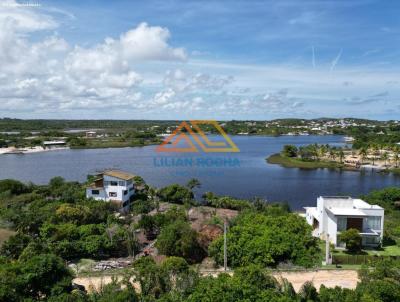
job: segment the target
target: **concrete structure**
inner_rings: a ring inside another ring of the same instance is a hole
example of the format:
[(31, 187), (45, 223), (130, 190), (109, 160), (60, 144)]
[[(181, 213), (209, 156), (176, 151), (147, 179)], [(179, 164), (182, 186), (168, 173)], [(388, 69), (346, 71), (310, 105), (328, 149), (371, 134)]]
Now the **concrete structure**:
[(123, 211), (127, 211), (129, 208), (131, 200), (135, 193), (135, 188), (134, 184), (133, 179), (135, 175), (128, 173), (116, 170), (107, 170), (102, 173), (97, 175), (97, 177), (94, 181), (90, 186), (86, 188), (86, 198), (93, 198), (97, 200), (101, 200), (113, 202), (117, 204), (121, 209)]
[(313, 235), (325, 240), (326, 238), (337, 247), (345, 247), (344, 243), (340, 242), (338, 236), (341, 232), (351, 228), (359, 230), (362, 240), (363, 246), (369, 246), (374, 247), (379, 246), (383, 237), (384, 213), (384, 209), (377, 205), (371, 205), (360, 199), (354, 199), (350, 197), (319, 197), (317, 200), (317, 207), (306, 207), (306, 220), (313, 228)]
[(46, 149), (52, 149), (65, 148), (67, 145), (65, 141), (63, 140), (57, 140), (53, 141), (44, 141), (43, 143), (43, 147)]
[(88, 131), (84, 134), (86, 134), (86, 138), (95, 138), (97, 136), (97, 132), (95, 131)]

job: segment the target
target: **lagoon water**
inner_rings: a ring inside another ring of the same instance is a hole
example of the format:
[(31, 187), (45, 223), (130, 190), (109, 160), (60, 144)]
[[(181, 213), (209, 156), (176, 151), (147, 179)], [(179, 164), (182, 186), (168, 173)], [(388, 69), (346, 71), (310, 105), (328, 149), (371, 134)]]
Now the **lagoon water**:
[(305, 206), (313, 205), (319, 195), (344, 195), (358, 196), (383, 187), (400, 185), (400, 177), (392, 175), (383, 175), (373, 172), (338, 171), (323, 169), (313, 170), (291, 169), (265, 163), (265, 158), (270, 155), (279, 152), (285, 144), (304, 145), (313, 143), (337, 145), (344, 145), (344, 139), (340, 136), (287, 136), (275, 137), (253, 136), (231, 136), (232, 139), (240, 149), (240, 153), (157, 153), (154, 146), (134, 148), (72, 150), (62, 150), (49, 152), (20, 155), (0, 155), (0, 179), (10, 178), (42, 184), (47, 183), (53, 176), (61, 176), (68, 180), (84, 181), (88, 174), (111, 168), (125, 170), (141, 176), (151, 185), (159, 187), (174, 183), (184, 184), (191, 178), (196, 178), (200, 180), (201, 186), (195, 194), (199, 197), (204, 191), (211, 191), (218, 194), (246, 198), (260, 197), (269, 201), (287, 201), (293, 209), (298, 210)]

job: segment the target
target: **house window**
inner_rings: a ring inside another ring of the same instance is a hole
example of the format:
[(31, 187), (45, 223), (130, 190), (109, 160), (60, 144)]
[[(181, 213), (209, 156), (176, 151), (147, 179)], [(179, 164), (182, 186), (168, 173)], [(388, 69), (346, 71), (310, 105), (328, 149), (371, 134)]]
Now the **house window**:
[(125, 182), (123, 181), (119, 181), (119, 186), (125, 186)]
[(338, 217), (337, 220), (337, 231), (341, 232), (346, 230), (347, 228), (347, 221), (346, 217)]
[(132, 192), (134, 189), (134, 187), (130, 187), (132, 188), (129, 188), (129, 192)]
[(125, 195), (129, 194), (128, 193), (128, 190), (124, 190), (123, 193)]
[(372, 217), (367, 217), (367, 225), (368, 229), (376, 230), (380, 230), (381, 228), (381, 217), (379, 216), (370, 216)]
[(110, 185), (113, 186), (118, 186), (118, 182), (116, 181), (110, 181)]
[(92, 195), (99, 195), (99, 190), (92, 190)]
[(117, 197), (117, 193), (115, 192), (109, 192), (109, 197)]
[(365, 244), (370, 245), (379, 244), (380, 242), (380, 237), (376, 236), (367, 236), (369, 237), (365, 237)]

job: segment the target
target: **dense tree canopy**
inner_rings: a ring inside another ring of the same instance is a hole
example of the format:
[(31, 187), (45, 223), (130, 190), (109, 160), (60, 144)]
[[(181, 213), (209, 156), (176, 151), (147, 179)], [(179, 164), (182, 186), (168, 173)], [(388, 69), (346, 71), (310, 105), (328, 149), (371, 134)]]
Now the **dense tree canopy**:
[[(304, 219), (296, 214), (289, 214), (278, 216), (274, 216), (263, 213), (257, 213), (249, 212), (239, 216), (230, 228), (227, 236), (228, 246), (228, 262), (231, 267), (237, 267), (255, 264), (263, 266), (275, 266), (281, 262), (290, 261), (298, 265), (307, 266), (312, 266), (319, 260), (317, 256), (319, 252), (318, 244), (318, 240), (311, 236), (311, 229)], [(223, 238), (220, 238), (210, 245), (209, 252), (220, 265), (223, 261)]]

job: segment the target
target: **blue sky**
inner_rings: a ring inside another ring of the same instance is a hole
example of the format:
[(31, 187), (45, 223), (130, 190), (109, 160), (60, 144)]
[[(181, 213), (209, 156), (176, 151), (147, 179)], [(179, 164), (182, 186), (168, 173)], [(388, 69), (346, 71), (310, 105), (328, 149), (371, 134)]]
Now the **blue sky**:
[(156, 1), (39, 1), (40, 7), (17, 6), (13, 0), (3, 0), (10, 5), (0, 6), (0, 64), (0, 116), (30, 118), (200, 119), (267, 119), (287, 117), (359, 117), (375, 119), (398, 119), (400, 111), (400, 48), (400, 3), (393, 1)]

